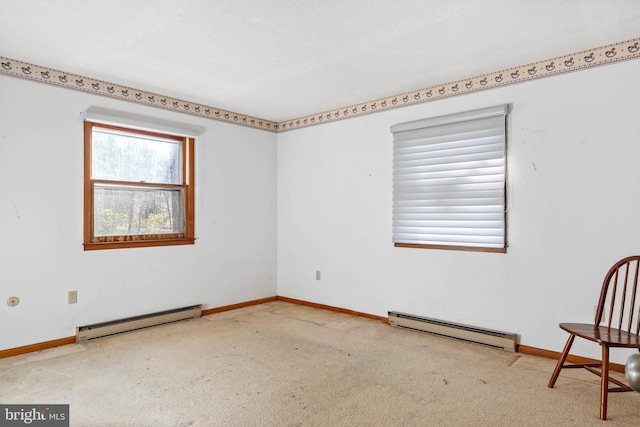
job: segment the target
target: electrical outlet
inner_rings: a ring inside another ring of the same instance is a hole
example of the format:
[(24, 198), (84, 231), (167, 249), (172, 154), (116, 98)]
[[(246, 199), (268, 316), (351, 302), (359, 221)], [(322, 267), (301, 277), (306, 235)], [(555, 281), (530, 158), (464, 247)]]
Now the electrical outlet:
[(68, 292), (68, 304), (76, 304), (77, 302), (77, 291), (75, 290)]
[(13, 296), (7, 299), (7, 305), (10, 307), (14, 307), (18, 305), (20, 301), (18, 297), (14, 296)]
[(321, 272), (318, 270), (316, 270), (316, 280), (319, 280), (317, 281), (321, 280)]

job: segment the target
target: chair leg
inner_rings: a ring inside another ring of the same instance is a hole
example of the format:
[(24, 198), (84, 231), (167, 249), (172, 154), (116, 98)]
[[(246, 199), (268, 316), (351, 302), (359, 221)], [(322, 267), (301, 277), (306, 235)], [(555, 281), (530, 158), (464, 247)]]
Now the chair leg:
[(569, 353), (571, 347), (575, 338), (575, 334), (570, 334), (570, 335), (566, 343), (560, 358), (559, 357), (558, 361), (548, 385), (549, 388), (553, 388), (561, 370), (562, 370), (564, 364)]
[(606, 420), (607, 416), (607, 408), (609, 380), (609, 349), (606, 345), (602, 347), (602, 357), (601, 380), (600, 413), (600, 420)]

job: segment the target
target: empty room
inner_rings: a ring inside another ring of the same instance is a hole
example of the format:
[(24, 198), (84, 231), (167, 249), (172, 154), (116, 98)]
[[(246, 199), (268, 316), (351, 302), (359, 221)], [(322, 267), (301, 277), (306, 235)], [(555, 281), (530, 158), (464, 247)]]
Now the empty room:
[(0, 425), (143, 426), (279, 426), (602, 425), (640, 425), (639, 299), (640, 199), (640, 4), (635, 0), (448, 1), (130, 0), (0, 0), (0, 275)]

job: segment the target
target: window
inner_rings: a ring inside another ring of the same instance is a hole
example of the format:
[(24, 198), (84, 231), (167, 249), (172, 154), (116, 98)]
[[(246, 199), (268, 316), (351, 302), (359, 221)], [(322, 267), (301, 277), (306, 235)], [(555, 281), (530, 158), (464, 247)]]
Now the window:
[(506, 158), (506, 117), (508, 106), (504, 105), (396, 125), (392, 126), (394, 150), (393, 159), (393, 243), (399, 247), (417, 247), (498, 252), (506, 252), (505, 220)]
[(172, 135), (85, 121), (84, 238), (84, 250), (148, 246), (194, 244), (194, 138)]

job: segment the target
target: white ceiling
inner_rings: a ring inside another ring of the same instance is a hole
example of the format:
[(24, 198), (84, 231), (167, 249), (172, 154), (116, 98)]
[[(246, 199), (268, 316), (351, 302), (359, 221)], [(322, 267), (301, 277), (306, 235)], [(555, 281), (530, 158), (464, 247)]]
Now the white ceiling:
[(625, 0), (309, 0), (0, 0), (0, 56), (277, 122), (488, 73), (639, 37), (640, 33), (640, 0)]

